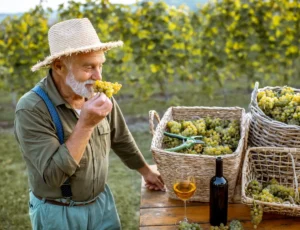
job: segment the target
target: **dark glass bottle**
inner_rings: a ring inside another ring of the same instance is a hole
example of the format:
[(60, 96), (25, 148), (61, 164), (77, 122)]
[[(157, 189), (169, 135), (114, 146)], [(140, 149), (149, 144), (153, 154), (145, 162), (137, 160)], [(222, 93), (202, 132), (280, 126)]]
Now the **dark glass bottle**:
[(223, 162), (221, 157), (217, 157), (216, 160), (216, 175), (211, 179), (210, 184), (210, 224), (213, 226), (219, 226), (222, 222), (225, 226), (227, 224), (228, 202), (228, 183), (227, 179), (223, 176)]

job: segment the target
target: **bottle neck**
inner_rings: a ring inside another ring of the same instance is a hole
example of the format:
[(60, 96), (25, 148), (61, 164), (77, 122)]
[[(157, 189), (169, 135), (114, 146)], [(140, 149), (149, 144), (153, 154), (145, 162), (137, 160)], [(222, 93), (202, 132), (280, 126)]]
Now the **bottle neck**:
[(223, 177), (223, 164), (222, 159), (218, 157), (216, 160), (216, 177)]

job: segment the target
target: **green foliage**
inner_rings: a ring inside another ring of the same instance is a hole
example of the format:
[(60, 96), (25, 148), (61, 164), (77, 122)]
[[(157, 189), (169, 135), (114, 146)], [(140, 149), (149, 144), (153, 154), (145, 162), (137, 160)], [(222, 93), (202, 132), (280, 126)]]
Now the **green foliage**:
[(0, 65), (1, 67), (0, 72), (1, 76), (0, 81), (1, 81), (0, 85), (10, 92), (15, 91), (20, 93), (24, 93), (34, 85), (41, 77), (43, 73), (32, 73), (29, 68), (49, 54), (48, 48), (47, 35), (48, 30), (47, 17), (48, 12), (39, 6), (35, 8), (19, 17), (9, 17), (3, 20), (0, 25)]
[(203, 15), (203, 20), (202, 27), (198, 35), (199, 47), (202, 53), (199, 62), (203, 77), (206, 76), (217, 81), (222, 85), (225, 80), (231, 78), (244, 77), (249, 79), (249, 83), (258, 80), (268, 84), (287, 84), (293, 81), (292, 75), (299, 79), (299, 52), (300, 32), (299, 28), (300, 18), (300, 4), (296, 1), (282, 0), (261, 1), (226, 0), (222, 1), (215, 1), (199, 10), (198, 14)]
[[(119, 4), (112, 4), (107, 0), (86, 0), (85, 4), (69, 0), (68, 6), (60, 5), (57, 15), (59, 21), (74, 18), (86, 17), (91, 20), (102, 42), (117, 40), (124, 40), (124, 47), (107, 52), (107, 63), (104, 69), (103, 76), (105, 80), (120, 82), (131, 89), (131, 93), (138, 97), (148, 98), (157, 92), (168, 97), (168, 85), (178, 82), (190, 82), (211, 95), (222, 87), (227, 80), (245, 79), (245, 83), (249, 88), (258, 79), (262, 85), (285, 84), (292, 84), (299, 79), (300, 67), (299, 63), (300, 23), (300, 3), (296, 1), (282, 0), (258, 1), (234, 0), (212, 1), (194, 11), (189, 10), (186, 6), (171, 7), (162, 1), (144, 1), (131, 6)], [(19, 17), (8, 17), (0, 23), (0, 87), (22, 93), (30, 89), (39, 78), (43, 77), (45, 72), (34, 73), (30, 72), (30, 67), (49, 54), (47, 37), (49, 12), (39, 6)]]

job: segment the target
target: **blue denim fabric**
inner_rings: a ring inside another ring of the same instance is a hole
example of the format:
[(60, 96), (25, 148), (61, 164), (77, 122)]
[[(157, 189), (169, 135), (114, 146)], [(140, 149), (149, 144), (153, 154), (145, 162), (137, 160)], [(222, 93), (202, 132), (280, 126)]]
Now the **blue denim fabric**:
[(94, 203), (84, 206), (61, 206), (50, 204), (36, 198), (32, 192), (30, 192), (29, 213), (33, 230), (120, 230), (121, 226), (120, 221), (116, 208), (112, 193), (107, 185), (105, 185), (105, 190), (99, 195)]

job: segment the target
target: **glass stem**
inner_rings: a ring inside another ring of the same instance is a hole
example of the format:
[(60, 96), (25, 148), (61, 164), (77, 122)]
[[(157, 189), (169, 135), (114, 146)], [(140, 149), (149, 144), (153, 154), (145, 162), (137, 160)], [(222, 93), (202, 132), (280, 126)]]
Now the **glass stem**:
[(186, 200), (184, 200), (184, 221), (187, 222), (188, 222), (188, 221), (186, 213)]

